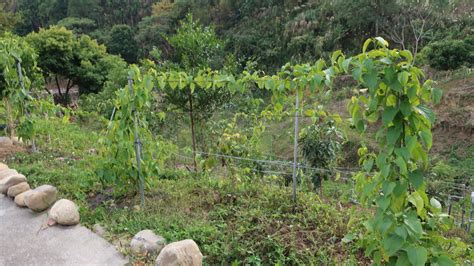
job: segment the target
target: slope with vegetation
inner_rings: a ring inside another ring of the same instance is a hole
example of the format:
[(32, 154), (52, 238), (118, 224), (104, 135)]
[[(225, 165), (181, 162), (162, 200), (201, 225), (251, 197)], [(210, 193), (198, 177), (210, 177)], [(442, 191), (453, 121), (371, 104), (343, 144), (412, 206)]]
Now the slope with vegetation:
[[(472, 188), (473, 133), (472, 78), (473, 51), (471, 6), (468, 1), (430, 1), (426, 4), (415, 1), (251, 1), (134, 1), (59, 0), (43, 1), (10, 0), (3, 4), (1, 45), (3, 74), (0, 87), (4, 99), (0, 111), (8, 115), (5, 122), (8, 134), (18, 134), (29, 148), (32, 143), (37, 152), (23, 150), (2, 159), (29, 176), (33, 185), (48, 183), (55, 185), (65, 196), (78, 202), (85, 225), (104, 224), (108, 230), (107, 238), (119, 246), (137, 262), (151, 263), (154, 258), (132, 255), (127, 247), (128, 240), (139, 230), (152, 229), (170, 241), (192, 238), (198, 243), (205, 257), (204, 264), (293, 264), (394, 263), (420, 265), (426, 262), (447, 265), (472, 262), (472, 233), (452, 225), (458, 217), (443, 215), (449, 202), (455, 211), (469, 211), (466, 199), (453, 202), (448, 197), (457, 194), (452, 184)], [(299, 166), (293, 170), (293, 144), (301, 148), (295, 155)], [(25, 84), (21, 85), (17, 63), (23, 66)], [(79, 91), (79, 100), (69, 96), (74, 87)], [(294, 118), (299, 117), (300, 132), (294, 128)], [(136, 161), (137, 147), (141, 150), (140, 165)], [(444, 91), (440, 106), (427, 103), (439, 100)], [(291, 201), (292, 190), (296, 192), (297, 202)], [(389, 51), (385, 38), (396, 48)], [(365, 41), (369, 36), (384, 36)], [(8, 30), (24, 36), (14, 36)]]

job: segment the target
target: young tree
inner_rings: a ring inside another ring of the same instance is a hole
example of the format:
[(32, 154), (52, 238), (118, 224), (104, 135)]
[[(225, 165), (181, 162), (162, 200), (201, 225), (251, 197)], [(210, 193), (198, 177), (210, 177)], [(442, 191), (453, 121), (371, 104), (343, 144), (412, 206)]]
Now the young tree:
[[(170, 60), (166, 67), (180, 69), (192, 74), (209, 68), (216, 69), (222, 68), (224, 60), (224, 45), (223, 41), (219, 39), (213, 29), (209, 27), (204, 27), (194, 20), (191, 15), (187, 15), (186, 19), (182, 21), (176, 34), (169, 38), (168, 41), (172, 49), (169, 55)], [(189, 113), (192, 142), (193, 146), (194, 158), (196, 153), (196, 141), (195, 126), (196, 120), (204, 120), (210, 117), (215, 110), (228, 100), (229, 96), (226, 90), (222, 90), (217, 88), (212, 88), (205, 90), (187, 88), (183, 90), (169, 90), (165, 91), (165, 99), (182, 111)], [(194, 159), (194, 167), (197, 168), (197, 164)]]

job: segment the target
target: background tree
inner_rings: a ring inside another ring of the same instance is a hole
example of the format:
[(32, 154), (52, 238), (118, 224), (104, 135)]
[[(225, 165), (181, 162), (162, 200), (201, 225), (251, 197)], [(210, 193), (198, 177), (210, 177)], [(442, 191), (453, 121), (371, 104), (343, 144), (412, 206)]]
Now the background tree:
[(434, 42), (424, 48), (422, 51), (428, 62), (430, 66), (438, 70), (454, 70), (464, 65), (467, 67), (472, 67), (474, 64), (474, 39), (472, 36), (464, 40), (443, 40)]
[[(70, 89), (77, 84), (80, 93), (98, 92), (103, 86), (107, 79), (108, 74), (114, 67), (122, 67), (121, 60), (116, 57), (112, 58), (106, 52), (105, 46), (99, 44), (88, 36), (84, 35), (77, 37), (72, 32), (62, 27), (52, 27), (48, 29), (42, 29), (37, 33), (32, 33), (27, 36), (27, 40), (36, 50), (39, 56), (38, 63), (43, 72), (43, 76), (46, 82), (52, 82), (56, 85), (57, 91), (56, 101), (63, 104), (68, 104), (70, 100), (69, 93)], [(67, 85), (63, 86), (61, 84), (64, 79)], [(51, 93), (48, 89), (48, 93)]]
[(67, 17), (57, 22), (57, 26), (64, 27), (72, 31), (77, 35), (84, 34), (88, 34), (97, 29), (97, 25), (95, 21), (91, 19), (87, 18), (86, 18)]
[(19, 14), (18, 14), (11, 12), (10, 7), (5, 3), (0, 3), (0, 33), (7, 31), (11, 31), (14, 27), (20, 20), (20, 18)]
[(138, 58), (138, 45), (134, 39), (134, 35), (132, 30), (130, 26), (122, 24), (123, 25), (115, 25), (111, 30), (109, 38), (107, 44), (108, 52), (112, 54), (120, 55), (126, 61), (129, 63), (133, 63), (137, 62)]

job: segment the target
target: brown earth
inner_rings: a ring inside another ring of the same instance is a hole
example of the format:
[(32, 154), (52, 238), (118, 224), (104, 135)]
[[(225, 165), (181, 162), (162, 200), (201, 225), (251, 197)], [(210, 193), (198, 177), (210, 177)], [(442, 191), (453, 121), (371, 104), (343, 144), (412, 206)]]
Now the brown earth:
[(432, 153), (441, 153), (448, 152), (454, 147), (462, 149), (474, 145), (474, 74), (464, 78), (458, 79), (439, 84), (440, 88), (442, 88), (444, 92), (441, 103), (433, 108), (436, 114), (437, 120), (433, 129), (433, 144)]
[(19, 145), (12, 145), (1, 143), (0, 144), (0, 161), (4, 161), (8, 156), (17, 152), (23, 151), (25, 150), (23, 146)]

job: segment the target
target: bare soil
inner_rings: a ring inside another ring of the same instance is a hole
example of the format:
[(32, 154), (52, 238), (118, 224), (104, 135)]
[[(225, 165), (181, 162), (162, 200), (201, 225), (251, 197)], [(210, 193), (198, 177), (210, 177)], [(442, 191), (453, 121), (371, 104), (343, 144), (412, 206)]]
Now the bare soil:
[(11, 155), (17, 152), (20, 152), (25, 150), (25, 148), (23, 146), (19, 145), (10, 145), (2, 143), (0, 143), (0, 161), (4, 161), (6, 159)]

